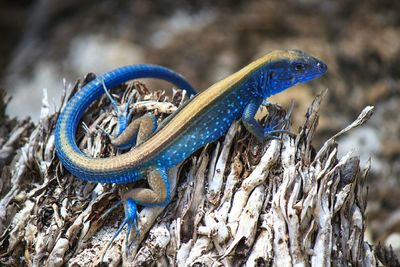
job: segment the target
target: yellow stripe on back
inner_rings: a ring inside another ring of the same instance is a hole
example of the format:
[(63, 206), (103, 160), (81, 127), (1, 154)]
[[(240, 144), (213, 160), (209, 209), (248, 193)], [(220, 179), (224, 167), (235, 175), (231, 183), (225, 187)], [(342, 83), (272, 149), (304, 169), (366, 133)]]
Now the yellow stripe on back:
[(130, 167), (131, 168), (140, 165), (167, 147), (181, 132), (185, 128), (190, 124), (193, 119), (204, 111), (216, 100), (239, 84), (253, 72), (263, 65), (268, 64), (269, 62), (286, 58), (294, 61), (299, 55), (290, 51), (274, 51), (254, 61), (237, 72), (216, 83), (197, 96), (177, 114), (159, 131), (154, 134), (151, 138), (142, 144), (136, 147), (131, 151), (124, 154), (112, 157), (100, 159), (90, 158), (84, 155), (75, 152), (67, 141), (66, 128), (65, 122), (61, 124), (61, 140), (65, 140), (62, 144), (62, 148), (74, 164), (82, 168), (96, 172), (102, 172), (123, 170)]

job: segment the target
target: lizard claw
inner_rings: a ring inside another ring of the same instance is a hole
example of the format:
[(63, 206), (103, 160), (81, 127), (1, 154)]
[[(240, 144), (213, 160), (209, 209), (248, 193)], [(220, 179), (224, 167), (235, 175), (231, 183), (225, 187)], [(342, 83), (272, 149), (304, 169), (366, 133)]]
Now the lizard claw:
[(128, 198), (125, 202), (124, 204), (125, 212), (125, 220), (128, 228), (127, 229), (127, 240), (129, 237), (130, 231), (132, 227), (133, 225), (135, 229), (137, 235), (140, 235), (139, 229), (137, 223), (138, 212), (137, 209), (137, 205), (133, 199), (132, 198)]
[(100, 133), (104, 135), (110, 139), (111, 141), (114, 137), (115, 138), (112, 134), (108, 133), (105, 129), (98, 125), (96, 125), (96, 129), (100, 131)]
[(282, 129), (278, 129), (276, 130), (272, 128), (274, 127), (266, 127), (264, 130), (264, 138), (269, 138), (278, 139), (280, 138), (274, 135), (275, 134), (282, 133), (286, 134), (290, 134), (290, 131)]
[(102, 81), (102, 86), (105, 93), (109, 99), (112, 104), (114, 108), (118, 115), (119, 111), (119, 108), (117, 103), (113, 96), (111, 95), (105, 84), (105, 82), (103, 78)]
[(283, 123), (285, 123), (285, 121), (279, 121), (279, 122), (275, 124), (272, 126), (268, 126), (264, 128), (264, 138), (274, 138), (279, 139), (278, 137), (273, 134), (283, 133), (286, 134), (290, 134), (290, 131), (283, 129), (276, 129)]
[(133, 112), (134, 108), (129, 112), (128, 113), (130, 103), (131, 103), (133, 96), (130, 96), (127, 102), (120, 108), (117, 102), (114, 98), (110, 93), (105, 84), (104, 80), (102, 80), (102, 85), (105, 92), (105, 93), (109, 99), (116, 113), (118, 118), (118, 122), (117, 127), (116, 136), (119, 136), (126, 128), (130, 119), (131, 119)]
[[(129, 198), (124, 202), (125, 217), (122, 223), (110, 241), (105, 249), (101, 258), (101, 262), (104, 262), (104, 258), (105, 254), (107, 251), (111, 246), (116, 237), (120, 234), (123, 229), (125, 225), (127, 225), (126, 236), (125, 240), (126, 248), (128, 248), (129, 242), (128, 242), (132, 225), (135, 229), (137, 237), (138, 236), (140, 235), (139, 228), (138, 229), (137, 219), (138, 215), (137, 206), (133, 199)], [(121, 202), (118, 202), (113, 208), (114, 210), (117, 205), (121, 204)]]

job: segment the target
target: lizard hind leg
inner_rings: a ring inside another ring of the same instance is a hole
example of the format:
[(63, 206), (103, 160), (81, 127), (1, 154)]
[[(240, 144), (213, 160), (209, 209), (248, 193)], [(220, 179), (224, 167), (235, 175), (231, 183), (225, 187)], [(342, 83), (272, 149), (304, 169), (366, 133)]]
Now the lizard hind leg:
[(163, 168), (150, 167), (147, 173), (147, 180), (150, 188), (135, 188), (125, 193), (122, 197), (122, 201), (124, 202), (131, 199), (136, 203), (143, 206), (164, 206), (168, 204), (170, 200), (170, 188), (167, 169)]
[(108, 134), (103, 128), (98, 127), (99, 130), (110, 138), (111, 142), (115, 146), (120, 149), (128, 149), (135, 145), (139, 144), (146, 140), (157, 128), (157, 120), (153, 113), (148, 113), (128, 124), (131, 119), (133, 112), (136, 108), (132, 108), (128, 113), (130, 102), (131, 104), (132, 99), (132, 95), (128, 100), (121, 108), (117, 102), (114, 98), (110, 93), (105, 84), (104, 79), (102, 83), (104, 91), (111, 103), (118, 117), (117, 129), (115, 135)]
[(118, 229), (105, 249), (102, 258), (102, 262), (105, 253), (111, 245), (114, 240), (121, 232), (125, 226), (127, 226), (125, 243), (127, 248), (129, 243), (130, 232), (133, 226), (138, 237), (140, 235), (137, 218), (138, 214), (137, 204), (144, 206), (164, 206), (168, 204), (171, 198), (170, 191), (170, 187), (167, 168), (157, 168), (151, 167), (147, 172), (148, 178), (147, 176), (148, 183), (150, 188), (135, 188), (125, 193), (122, 197), (121, 201), (124, 205), (125, 217), (121, 225)]
[(111, 143), (120, 149), (127, 149), (135, 145), (139, 145), (148, 139), (157, 128), (157, 120), (154, 114), (150, 113), (146, 113), (146, 114), (133, 121), (127, 126), (125, 130), (116, 137), (111, 138)]
[(137, 204), (143, 206), (164, 206), (169, 203), (171, 198), (170, 193), (170, 188), (168, 175), (168, 171), (163, 168), (150, 168), (147, 172), (147, 180), (150, 188), (135, 188), (125, 193), (122, 197), (122, 202), (124, 203), (125, 213), (125, 220), (127, 224), (127, 234), (126, 241), (128, 241), (130, 235), (130, 231), (133, 225), (138, 236), (139, 234), (139, 230), (137, 222)]

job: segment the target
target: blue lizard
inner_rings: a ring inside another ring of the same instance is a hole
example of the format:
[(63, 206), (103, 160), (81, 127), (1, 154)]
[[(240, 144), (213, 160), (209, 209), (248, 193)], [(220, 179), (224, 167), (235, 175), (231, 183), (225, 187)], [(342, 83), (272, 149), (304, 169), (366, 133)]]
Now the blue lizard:
[(159, 205), (164, 206), (170, 202), (170, 188), (167, 171), (184, 160), (201, 147), (220, 138), (227, 130), (233, 121), (241, 118), (245, 126), (260, 142), (274, 132), (271, 127), (262, 127), (254, 117), (263, 100), (296, 84), (312, 80), (324, 74), (328, 67), (321, 61), (299, 50), (278, 50), (270, 53), (251, 63), (239, 71), (216, 83), (193, 98), (177, 112), (172, 115), (154, 132), (154, 120), (150, 115), (141, 122), (132, 122), (121, 135), (125, 140), (121, 143), (128, 142), (130, 137), (137, 138), (141, 127), (150, 124), (140, 135), (140, 143), (129, 152), (108, 158), (90, 158), (80, 151), (75, 141), (76, 128), (87, 107), (104, 93), (103, 87), (112, 88), (131, 79), (150, 77), (165, 79), (186, 90), (190, 93), (194, 93), (192, 87), (180, 76), (170, 71), (157, 66), (141, 65), (124, 67), (102, 75), (85, 86), (70, 99), (58, 120), (55, 131), (55, 146), (57, 154), (64, 167), (77, 177), (91, 182), (112, 183), (127, 183), (146, 178), (150, 188), (135, 188), (122, 197), (125, 208), (125, 219), (116, 234), (120, 232), (124, 225), (128, 225), (127, 235), (133, 225), (138, 231), (136, 221), (137, 205), (150, 206)]

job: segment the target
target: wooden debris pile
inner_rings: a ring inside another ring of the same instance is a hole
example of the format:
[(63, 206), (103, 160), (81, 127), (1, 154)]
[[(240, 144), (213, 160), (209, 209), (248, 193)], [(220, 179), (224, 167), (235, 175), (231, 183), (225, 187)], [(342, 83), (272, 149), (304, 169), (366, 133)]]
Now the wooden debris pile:
[[(106, 252), (105, 248), (124, 218), (123, 207), (110, 211), (119, 199), (119, 191), (145, 182), (122, 186), (87, 183), (64, 171), (54, 153), (53, 132), (57, 114), (50, 114), (48, 100), (44, 98), (40, 121), (23, 146), (3, 170), (0, 189), (0, 263), (16, 266), (61, 266), (67, 262), (72, 266), (98, 266), (102, 259), (109, 266), (147, 266), (156, 263), (160, 266), (262, 266), (266, 265), (283, 266), (298, 264), (305, 266), (343, 265), (378, 266), (378, 261), (371, 246), (364, 241), (366, 197), (365, 181), (369, 168), (361, 169), (358, 156), (349, 154), (338, 159), (335, 138), (368, 120), (373, 110), (372, 106), (365, 108), (354, 123), (330, 139), (317, 152), (312, 146), (312, 140), (318, 124), (318, 113), (323, 93), (313, 101), (306, 115), (306, 120), (297, 135), (284, 134), (259, 144), (238, 122), (233, 124), (224, 138), (207, 146), (170, 172), (174, 199), (167, 207), (143, 208), (139, 216), (139, 237), (133, 230), (126, 247), (126, 233), (121, 234)], [(83, 151), (92, 157), (105, 157), (119, 152), (111, 145), (107, 137), (95, 128), (99, 126), (109, 133), (116, 127), (117, 120), (108, 100), (104, 97), (89, 108), (76, 137)], [(117, 100), (124, 104), (131, 96), (135, 117), (153, 111), (161, 121), (188, 99), (182, 91), (175, 91), (170, 99), (161, 90), (151, 94), (143, 84), (136, 82), (116, 89), (124, 93)], [(270, 116), (264, 116), (265, 124), (288, 120), (290, 114), (273, 105), (268, 109)], [(71, 92), (78, 89), (77, 84)]]

